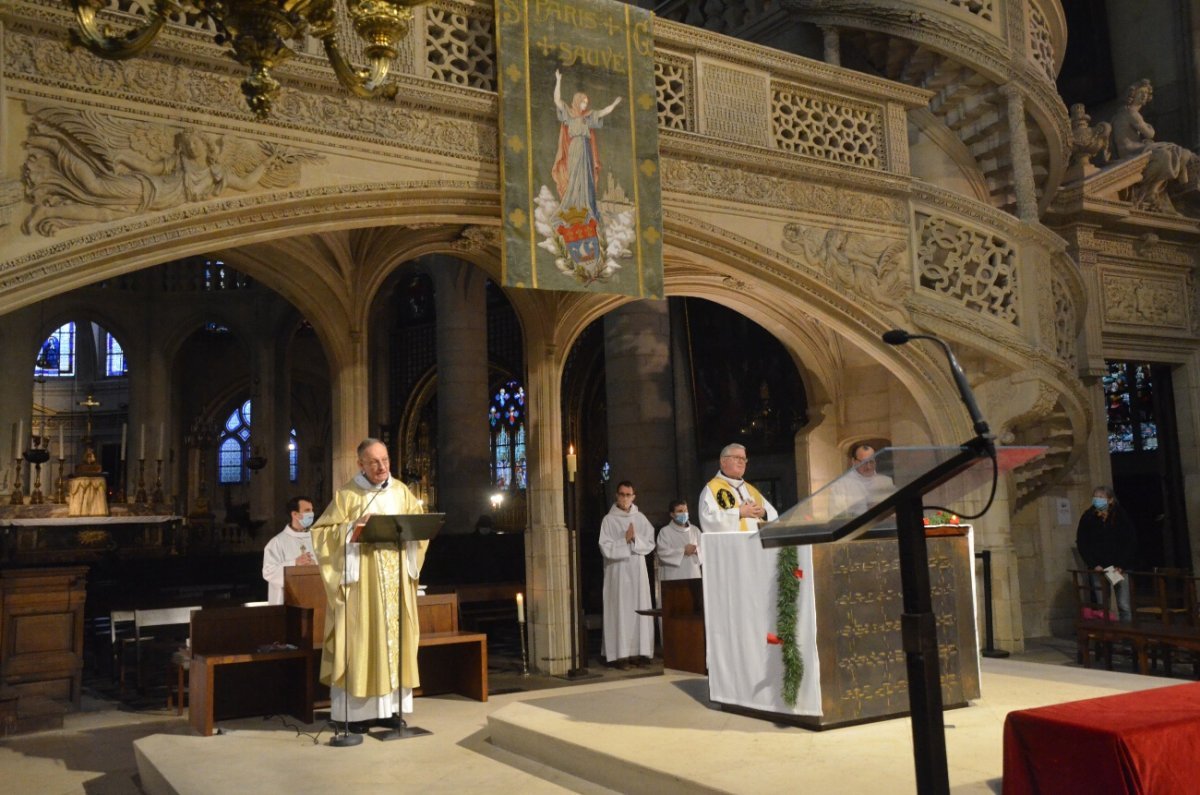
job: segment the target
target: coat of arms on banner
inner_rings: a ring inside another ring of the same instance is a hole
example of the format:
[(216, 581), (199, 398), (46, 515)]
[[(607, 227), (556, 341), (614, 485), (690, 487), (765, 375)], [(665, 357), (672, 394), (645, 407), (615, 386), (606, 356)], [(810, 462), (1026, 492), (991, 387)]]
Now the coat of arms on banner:
[(649, 13), (612, 0), (579, 0), (532, 4), (518, 0), (497, 0), (501, 86), (505, 234), (504, 257), (505, 283), (512, 286), (614, 292), (640, 296), (662, 296), (661, 205), (657, 156), (657, 112), (653, 80), (653, 51)]

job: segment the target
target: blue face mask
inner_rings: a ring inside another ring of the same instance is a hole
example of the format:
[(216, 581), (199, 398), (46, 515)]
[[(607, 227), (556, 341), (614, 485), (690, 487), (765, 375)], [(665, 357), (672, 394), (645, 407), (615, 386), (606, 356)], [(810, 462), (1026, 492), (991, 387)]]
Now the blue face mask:
[(305, 512), (300, 514), (300, 523), (301, 527), (307, 529), (314, 523), (314, 512)]
[(1107, 499), (1103, 497), (1093, 497), (1092, 502), (1092, 506), (1098, 511), (1103, 511), (1107, 510), (1109, 503)]
[(689, 517), (689, 513), (685, 512), (674, 514), (673, 519), (675, 523), (681, 526), (687, 526)]

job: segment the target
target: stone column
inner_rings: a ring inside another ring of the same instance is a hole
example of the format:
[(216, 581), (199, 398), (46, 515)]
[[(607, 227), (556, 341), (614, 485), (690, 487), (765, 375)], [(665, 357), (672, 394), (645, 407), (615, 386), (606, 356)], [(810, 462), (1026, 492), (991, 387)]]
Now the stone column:
[(367, 435), (369, 394), (368, 389), (366, 332), (352, 328), (347, 331), (347, 344), (329, 352), (329, 365), (332, 390), (331, 401), (332, 428), (331, 433), (331, 486), (334, 491), (358, 472), (356, 445)]
[[(269, 539), (282, 525), (284, 518), (283, 510), (285, 502), (300, 491), (299, 484), (292, 485), (290, 477), (290, 432), (293, 426), (293, 419), (291, 407), (292, 389), (291, 368), (293, 359), (291, 347), (294, 324), (290, 324), (278, 334), (276, 348), (277, 352), (274, 362), (274, 412), (275, 420), (272, 438), (272, 447), (266, 454), (269, 460), (274, 457), (279, 465), (273, 468), (271, 501), (266, 515), (268, 522), (261, 532)], [(301, 449), (299, 465), (304, 466), (304, 450)], [(313, 501), (317, 500), (316, 495), (308, 495)], [(311, 444), (316, 440), (308, 440), (305, 444)]]
[(531, 669), (554, 675), (564, 674), (570, 669), (572, 648), (569, 533), (564, 521), (564, 452), (562, 448), (561, 381), (562, 362), (556, 355), (556, 348), (543, 337), (540, 330), (526, 328), (525, 349), (527, 365), (529, 486), (527, 490), (530, 526), (526, 536), (526, 586), (528, 599), (529, 663)]
[(475, 266), (449, 257), (429, 258), (429, 271), (435, 282), (436, 320), (438, 434), (437, 443), (438, 471), (437, 507), (447, 515), (443, 533), (472, 533), (477, 519), (488, 510), (490, 444), (486, 419), (489, 399), (487, 333), (486, 275)]
[(1017, 215), (1022, 221), (1033, 223), (1038, 220), (1038, 206), (1024, 108), (1023, 96), (1019, 84), (1009, 82), (999, 88), (1007, 101), (1006, 111), (1010, 141), (1010, 153), (1017, 206)]
[(840, 51), (840, 40), (839, 29), (834, 26), (821, 26), (821, 30), (823, 35), (824, 57), (824, 61), (829, 64), (836, 66), (841, 66)]
[(609, 460), (614, 483), (628, 479), (635, 484), (638, 505), (656, 527), (665, 522), (666, 503), (675, 497), (678, 487), (675, 469), (674, 395), (670, 362), (670, 332), (667, 301), (640, 300), (624, 305), (605, 316), (605, 358), (608, 417)]
[(685, 320), (682, 299), (674, 299), (668, 302), (670, 307), (672, 373), (674, 394), (673, 398), (675, 413), (675, 465), (678, 495), (688, 501), (693, 510), (698, 511), (697, 499), (704, 482), (702, 478), (710, 473), (701, 473), (697, 467), (698, 457), (696, 428), (694, 382), (689, 355)]
[(271, 318), (261, 317), (257, 323), (252, 352), (253, 370), (251, 389), (251, 417), (250, 456), (258, 455), (266, 458), (266, 467), (257, 471), (250, 470), (249, 483), (249, 514), (252, 521), (264, 521), (272, 516), (275, 474), (281, 466), (286, 468), (285, 451), (279, 441), (277, 425), (277, 375), (276, 364), (278, 348)]
[[(33, 370), (37, 348), (41, 341), (36, 339), (37, 330), (32, 314), (26, 309), (0, 316), (0, 371), (6, 375), (0, 379), (0, 416), (4, 421), (0, 423), (0, 484), (6, 494), (10, 493), (16, 475), (13, 451), (15, 426), (19, 420), (23, 420), (23, 439), (16, 440), (18, 455), (27, 444), (31, 429)], [(28, 466), (20, 462), (23, 491), (29, 493)]]

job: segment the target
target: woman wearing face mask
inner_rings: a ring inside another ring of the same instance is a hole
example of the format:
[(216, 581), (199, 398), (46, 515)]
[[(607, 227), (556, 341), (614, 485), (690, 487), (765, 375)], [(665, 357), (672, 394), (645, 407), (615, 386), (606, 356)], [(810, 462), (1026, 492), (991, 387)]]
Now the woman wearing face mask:
[(671, 521), (659, 530), (656, 545), (656, 552), (659, 563), (660, 580), (692, 579), (701, 577), (701, 560), (699, 548), (701, 529), (690, 524), (687, 502), (682, 500), (677, 500), (671, 503), (670, 510)]
[[(1093, 492), (1092, 505), (1084, 513), (1079, 522), (1076, 539), (1077, 549), (1088, 567), (1099, 571), (1111, 566), (1120, 574), (1133, 568), (1136, 561), (1136, 529), (1128, 515), (1118, 503), (1113, 492), (1108, 486), (1099, 486)], [(1120, 621), (1130, 621), (1132, 617), (1128, 580), (1124, 579), (1114, 585)], [(1093, 575), (1093, 582), (1099, 585), (1099, 575)]]
[(273, 605), (284, 605), (284, 568), (288, 566), (316, 565), (310, 529), (314, 519), (314, 506), (309, 498), (301, 496), (288, 501), (286, 508), (290, 515), (289, 524), (266, 544), (264, 551), (262, 577), (268, 582), (268, 602)]

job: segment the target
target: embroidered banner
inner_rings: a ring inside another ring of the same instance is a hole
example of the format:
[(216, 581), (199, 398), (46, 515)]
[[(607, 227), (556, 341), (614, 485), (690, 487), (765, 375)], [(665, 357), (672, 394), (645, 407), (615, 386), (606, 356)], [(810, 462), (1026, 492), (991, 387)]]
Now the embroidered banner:
[(662, 221), (651, 13), (614, 0), (496, 0), (498, 66), (500, 78), (500, 137), (504, 235), (502, 280), (506, 286), (625, 294), (640, 297), (662, 298)]

